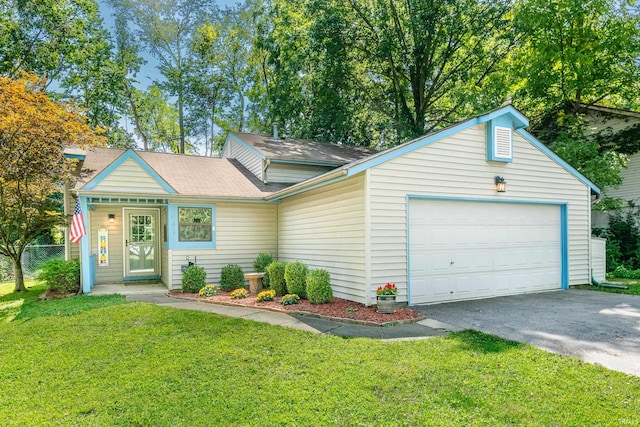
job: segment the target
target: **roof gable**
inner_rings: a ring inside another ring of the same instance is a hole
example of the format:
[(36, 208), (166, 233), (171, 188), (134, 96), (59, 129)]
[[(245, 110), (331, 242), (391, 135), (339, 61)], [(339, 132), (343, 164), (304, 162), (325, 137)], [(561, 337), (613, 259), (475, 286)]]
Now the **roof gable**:
[(83, 190), (91, 190), (115, 192), (139, 192), (159, 194), (175, 194), (176, 190), (171, 187), (160, 175), (133, 150), (127, 150), (119, 157), (90, 180), (87, 184), (83, 186)]

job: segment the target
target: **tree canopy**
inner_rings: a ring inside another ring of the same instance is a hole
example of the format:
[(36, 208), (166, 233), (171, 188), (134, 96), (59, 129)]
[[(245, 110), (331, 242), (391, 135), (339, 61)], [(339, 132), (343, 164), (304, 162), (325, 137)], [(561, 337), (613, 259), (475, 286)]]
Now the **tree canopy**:
[(73, 105), (52, 101), (44, 91), (45, 81), (29, 75), (16, 79), (0, 76), (0, 163), (0, 253), (13, 261), (15, 270), (15, 291), (25, 291), (20, 260), (25, 247), (41, 234), (56, 225), (63, 225), (66, 220), (60, 211), (52, 194), (62, 191), (62, 185), (71, 179), (75, 163), (64, 157), (64, 148), (71, 146), (83, 147), (105, 143), (105, 137), (99, 135), (88, 125), (86, 116)]

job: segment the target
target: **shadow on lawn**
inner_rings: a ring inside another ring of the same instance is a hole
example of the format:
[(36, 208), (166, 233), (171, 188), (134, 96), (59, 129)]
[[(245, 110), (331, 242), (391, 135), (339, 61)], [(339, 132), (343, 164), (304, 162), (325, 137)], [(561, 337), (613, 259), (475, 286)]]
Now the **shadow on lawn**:
[(460, 332), (451, 334), (449, 338), (458, 341), (460, 350), (473, 351), (481, 353), (496, 353), (513, 350), (514, 349), (521, 348), (524, 344), (515, 341), (511, 341), (495, 336), (472, 330), (467, 330)]

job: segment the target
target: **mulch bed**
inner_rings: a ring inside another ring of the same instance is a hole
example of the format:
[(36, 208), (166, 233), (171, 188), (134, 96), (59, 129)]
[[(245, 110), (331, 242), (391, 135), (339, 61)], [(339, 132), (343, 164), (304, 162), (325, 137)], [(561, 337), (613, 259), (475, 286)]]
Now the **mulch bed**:
[(276, 297), (274, 301), (260, 302), (255, 302), (255, 294), (243, 299), (232, 299), (229, 292), (219, 291), (216, 296), (204, 297), (194, 294), (177, 291), (170, 291), (172, 297), (192, 299), (208, 303), (252, 307), (295, 314), (311, 316), (353, 323), (382, 326), (395, 324), (416, 322), (424, 318), (418, 312), (402, 306), (398, 307), (394, 314), (387, 314), (377, 313), (375, 306), (367, 307), (361, 304), (334, 297), (330, 303), (324, 304), (312, 304), (307, 300), (302, 300), (296, 305), (284, 305), (280, 304), (281, 297)]

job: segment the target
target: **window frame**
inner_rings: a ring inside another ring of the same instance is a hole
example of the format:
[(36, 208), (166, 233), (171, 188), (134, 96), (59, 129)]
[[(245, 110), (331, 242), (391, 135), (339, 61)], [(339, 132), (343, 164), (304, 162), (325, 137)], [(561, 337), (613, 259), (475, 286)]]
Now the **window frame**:
[[(168, 229), (169, 237), (167, 245), (169, 249), (216, 249), (216, 206), (209, 204), (189, 204), (177, 203), (168, 205)], [(180, 231), (179, 208), (198, 208), (211, 209), (211, 240), (207, 241), (180, 241)]]

